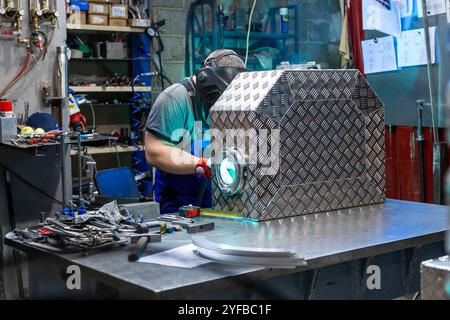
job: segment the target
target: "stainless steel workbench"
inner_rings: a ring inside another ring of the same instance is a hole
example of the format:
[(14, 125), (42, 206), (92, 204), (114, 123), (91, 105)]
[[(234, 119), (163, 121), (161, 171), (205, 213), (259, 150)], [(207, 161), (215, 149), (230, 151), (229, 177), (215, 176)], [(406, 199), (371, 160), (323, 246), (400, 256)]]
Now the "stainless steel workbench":
[[(81, 267), (83, 277), (102, 284), (94, 289), (105, 293), (107, 288), (117, 288), (118, 292), (114, 297), (125, 298), (274, 298), (386, 298), (417, 290), (419, 262), (444, 254), (443, 241), (445, 232), (448, 228), (448, 207), (388, 199), (384, 204), (368, 206), (257, 223), (217, 219), (201, 218), (216, 221), (216, 230), (206, 233), (209, 238), (231, 244), (260, 247), (272, 247), (289, 249), (304, 257), (309, 266), (290, 270), (274, 270), (257, 267), (244, 267), (210, 263), (191, 269), (187, 269), (142, 263), (131, 263), (127, 261), (127, 248), (116, 248), (105, 251), (94, 252), (87, 256), (76, 254), (56, 254), (37, 249), (5, 237), (6, 244), (27, 253), (29, 264), (30, 292), (33, 297), (69, 297), (80, 293), (66, 290), (63, 268), (74, 263)], [(190, 235), (183, 232), (165, 235), (162, 243), (152, 244), (147, 248), (147, 254), (172, 248), (190, 243)], [(381, 267), (385, 291), (370, 292), (365, 289), (366, 267), (372, 263)], [(51, 268), (55, 268), (56, 279), (50, 279), (52, 273)], [(395, 291), (389, 290), (389, 286), (395, 286)], [(90, 284), (83, 289), (93, 289)]]

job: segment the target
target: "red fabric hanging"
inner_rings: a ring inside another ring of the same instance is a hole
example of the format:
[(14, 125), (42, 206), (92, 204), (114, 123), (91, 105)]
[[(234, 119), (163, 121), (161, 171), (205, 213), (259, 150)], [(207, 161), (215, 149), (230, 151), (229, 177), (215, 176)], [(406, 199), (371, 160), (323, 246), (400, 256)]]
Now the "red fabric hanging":
[(364, 75), (364, 70), (362, 52), (362, 46), (361, 42), (364, 38), (363, 26), (362, 21), (362, 0), (348, 0), (347, 6), (348, 22), (349, 31), (351, 48), (352, 48), (352, 54), (355, 67)]

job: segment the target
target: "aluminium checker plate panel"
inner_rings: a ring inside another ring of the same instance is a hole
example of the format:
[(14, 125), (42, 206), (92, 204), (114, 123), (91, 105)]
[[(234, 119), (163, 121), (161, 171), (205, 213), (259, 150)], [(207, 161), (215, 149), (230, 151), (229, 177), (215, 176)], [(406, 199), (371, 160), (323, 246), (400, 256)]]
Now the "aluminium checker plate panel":
[[(279, 129), (280, 143), (276, 175), (263, 174), (269, 165), (254, 162), (246, 165), (246, 174), (244, 186), (238, 194), (228, 195), (222, 191), (213, 179), (213, 209), (241, 212), (244, 217), (257, 220), (266, 220), (359, 206), (383, 202), (385, 198), (384, 131), (384, 105), (358, 70), (282, 70), (240, 73), (233, 81), (211, 109), (211, 129), (217, 129), (223, 133), (228, 129), (244, 129), (236, 133), (244, 136), (249, 128), (259, 133), (263, 129)], [(241, 145), (237, 145), (236, 139), (224, 139), (224, 148), (237, 148), (248, 158), (252, 149), (251, 141), (241, 136), (242, 141), (247, 141), (243, 151)], [(212, 142), (216, 138), (212, 130)], [(273, 147), (269, 144), (269, 153)]]
[(450, 260), (449, 256), (444, 256), (437, 259), (424, 261), (421, 264), (420, 270), (421, 292), (421, 300), (450, 300)]

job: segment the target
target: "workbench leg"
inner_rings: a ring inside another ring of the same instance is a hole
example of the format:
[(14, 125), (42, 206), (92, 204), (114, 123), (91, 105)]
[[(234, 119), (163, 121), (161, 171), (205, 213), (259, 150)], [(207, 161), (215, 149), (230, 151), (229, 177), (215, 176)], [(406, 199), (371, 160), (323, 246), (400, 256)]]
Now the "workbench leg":
[[(7, 204), (8, 212), (9, 212), (10, 226), (11, 230), (14, 230), (16, 227), (16, 223), (15, 208), (12, 195), (11, 176), (10, 171), (5, 169), (4, 173), (5, 183), (5, 187)], [(22, 265), (20, 254), (17, 250), (13, 249), (12, 253), (13, 255), (13, 260), (16, 271), (16, 276), (17, 278), (19, 295), (21, 299), (25, 299), (25, 295), (23, 281), (21, 263)]]
[(420, 249), (420, 247), (414, 247), (416, 248), (411, 248), (403, 250), (401, 252), (402, 267), (403, 281), (405, 290), (404, 294), (409, 294), (411, 285), (412, 278), (414, 274), (416, 263), (417, 265), (418, 252)]
[(368, 277), (367, 270), (369, 266), (373, 264), (374, 257), (368, 257), (363, 259), (362, 259), (351, 262), (353, 289), (352, 299), (356, 300), (360, 300), (364, 299), (367, 287), (367, 281)]
[(307, 282), (307, 286), (306, 286), (304, 299), (306, 300), (310, 300), (314, 299), (314, 296), (316, 291), (320, 273), (320, 269), (313, 269), (315, 270), (307, 271), (305, 275), (305, 279)]
[[(4, 260), (3, 241), (0, 241), (0, 300), (5, 300), (6, 298), (6, 294), (4, 276), (4, 271), (5, 269), (4, 264)], [(3, 231), (0, 225), (0, 239), (3, 239)]]

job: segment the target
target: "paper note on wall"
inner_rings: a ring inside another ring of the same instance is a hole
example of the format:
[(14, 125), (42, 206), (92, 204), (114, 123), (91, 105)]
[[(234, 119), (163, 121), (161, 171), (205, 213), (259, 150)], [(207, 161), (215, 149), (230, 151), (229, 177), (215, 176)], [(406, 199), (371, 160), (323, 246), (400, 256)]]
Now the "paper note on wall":
[(401, 15), (398, 7), (396, 2), (392, 1), (368, 0), (362, 0), (363, 9), (362, 7), (363, 19), (363, 30), (375, 30), (391, 35), (398, 37), (401, 35)]
[(446, 0), (446, 4), (447, 16), (447, 23), (450, 23), (450, 0)]
[(397, 70), (396, 56), (393, 36), (388, 36), (380, 38), (367, 40), (362, 41), (362, 47), (364, 67), (364, 72), (367, 74), (389, 71)]
[[(427, 15), (429, 16), (446, 13), (447, 9), (446, 8), (446, 1), (448, 0), (426, 0), (427, 10)], [(422, 0), (416, 0), (417, 4), (418, 17), (420, 18), (423, 17), (423, 11)]]
[(414, 2), (413, 0), (394, 0), (396, 1), (399, 8), (400, 14), (402, 18), (411, 16), (413, 12), (413, 8)]
[[(398, 67), (404, 67), (428, 64), (427, 63), (427, 54), (425, 38), (425, 33), (423, 28), (421, 28), (402, 32), (401, 37), (397, 39), (397, 47)], [(436, 52), (435, 48), (436, 40), (435, 42), (436, 31), (436, 27), (430, 27), (429, 30), (430, 43), (431, 63), (435, 63), (435, 56)]]

